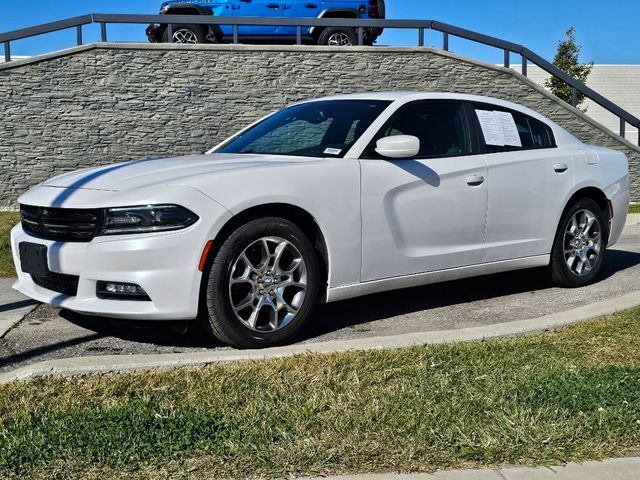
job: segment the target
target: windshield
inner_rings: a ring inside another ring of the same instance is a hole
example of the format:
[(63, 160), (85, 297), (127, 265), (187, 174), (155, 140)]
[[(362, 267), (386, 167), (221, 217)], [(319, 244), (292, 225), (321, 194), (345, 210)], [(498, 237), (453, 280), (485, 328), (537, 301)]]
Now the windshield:
[(214, 152), (218, 153), (243, 153), (342, 158), (379, 115), (392, 102), (373, 100), (326, 100), (306, 103), (286, 108), (274, 114), (240, 135), (233, 138)]

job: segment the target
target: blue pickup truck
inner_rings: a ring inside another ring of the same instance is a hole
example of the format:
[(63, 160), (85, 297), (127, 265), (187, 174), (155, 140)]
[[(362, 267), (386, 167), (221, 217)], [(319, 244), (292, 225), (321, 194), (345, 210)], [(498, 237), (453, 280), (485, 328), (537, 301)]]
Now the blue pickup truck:
[[(302, 17), (319, 18), (343, 18), (376, 19), (385, 18), (385, 0), (189, 0), (171, 0), (162, 4), (159, 14), (174, 15), (210, 15), (229, 17), (249, 17), (290, 18)], [(191, 25), (186, 24), (172, 24), (171, 32), (165, 24), (152, 24), (148, 26), (146, 32), (150, 42), (196, 43), (222, 43), (231, 41), (233, 37), (233, 29), (231, 25)], [(293, 43), (296, 38), (296, 27), (284, 26), (238, 26), (238, 37), (242, 43)], [(303, 42), (322, 45), (345, 46), (358, 44), (356, 29), (339, 27), (302, 27)], [(380, 28), (366, 28), (364, 34), (364, 44), (373, 44), (382, 32)]]

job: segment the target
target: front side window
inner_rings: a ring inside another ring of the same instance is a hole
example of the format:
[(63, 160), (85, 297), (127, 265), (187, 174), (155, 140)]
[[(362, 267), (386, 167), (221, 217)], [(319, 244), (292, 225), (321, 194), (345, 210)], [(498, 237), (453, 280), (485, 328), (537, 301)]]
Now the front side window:
[(342, 158), (379, 115), (389, 106), (391, 102), (374, 100), (323, 100), (292, 106), (274, 114), (242, 134), (235, 137), (214, 152), (216, 153), (261, 154)]
[(380, 158), (375, 152), (376, 142), (381, 138), (397, 135), (409, 135), (417, 137), (420, 141), (420, 152), (416, 158), (442, 157), (462, 155), (471, 153), (471, 142), (463, 105), (459, 103), (429, 101), (427, 102), (415, 102), (402, 107), (392, 117), (376, 136), (365, 152), (364, 158)]

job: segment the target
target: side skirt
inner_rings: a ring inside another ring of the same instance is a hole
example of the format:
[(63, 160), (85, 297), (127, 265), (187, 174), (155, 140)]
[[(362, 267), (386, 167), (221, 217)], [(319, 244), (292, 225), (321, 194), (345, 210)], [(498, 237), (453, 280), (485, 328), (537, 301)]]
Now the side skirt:
[(324, 302), (328, 303), (375, 293), (436, 283), (514, 270), (538, 267), (549, 265), (550, 255), (535, 256), (487, 263), (417, 274), (390, 278), (337, 287), (328, 288)]

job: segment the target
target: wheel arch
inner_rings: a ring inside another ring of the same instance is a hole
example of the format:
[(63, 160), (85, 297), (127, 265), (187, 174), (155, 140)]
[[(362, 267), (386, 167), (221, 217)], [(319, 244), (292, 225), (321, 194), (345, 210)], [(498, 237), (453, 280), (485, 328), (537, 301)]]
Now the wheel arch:
[[(206, 272), (217, 255), (223, 243), (236, 229), (250, 221), (263, 217), (279, 217), (290, 221), (299, 227), (305, 233), (317, 252), (321, 267), (321, 275), (323, 283), (321, 298), (325, 295), (330, 266), (328, 249), (325, 237), (315, 217), (305, 209), (289, 203), (267, 203), (249, 207), (232, 216), (222, 227), (214, 237), (211, 247), (207, 253), (204, 272)], [(206, 287), (206, 276), (203, 275), (201, 287), (201, 299)]]
[(205, 6), (194, 4), (185, 3), (183, 4), (174, 4), (167, 6), (163, 14), (168, 15), (213, 15), (213, 12)]
[(580, 188), (572, 194), (565, 204), (561, 217), (562, 218), (568, 209), (577, 201), (582, 198), (590, 198), (596, 202), (603, 212), (605, 212), (610, 220), (609, 199), (603, 190), (594, 186), (585, 186)]
[[(167, 6), (162, 15), (187, 15), (210, 16), (214, 16), (214, 12), (209, 8), (203, 5), (184, 3), (174, 4)], [(219, 25), (192, 25), (203, 30), (209, 41), (209, 35), (211, 35), (217, 38), (222, 38), (222, 31)], [(166, 29), (166, 24), (164, 24), (164, 28)]]
[[(327, 9), (321, 12), (318, 18), (360, 18), (360, 14), (356, 9), (348, 8), (334, 8), (330, 9)], [(318, 39), (321, 33), (326, 27), (311, 27), (309, 32), (311, 36), (314, 40)]]

